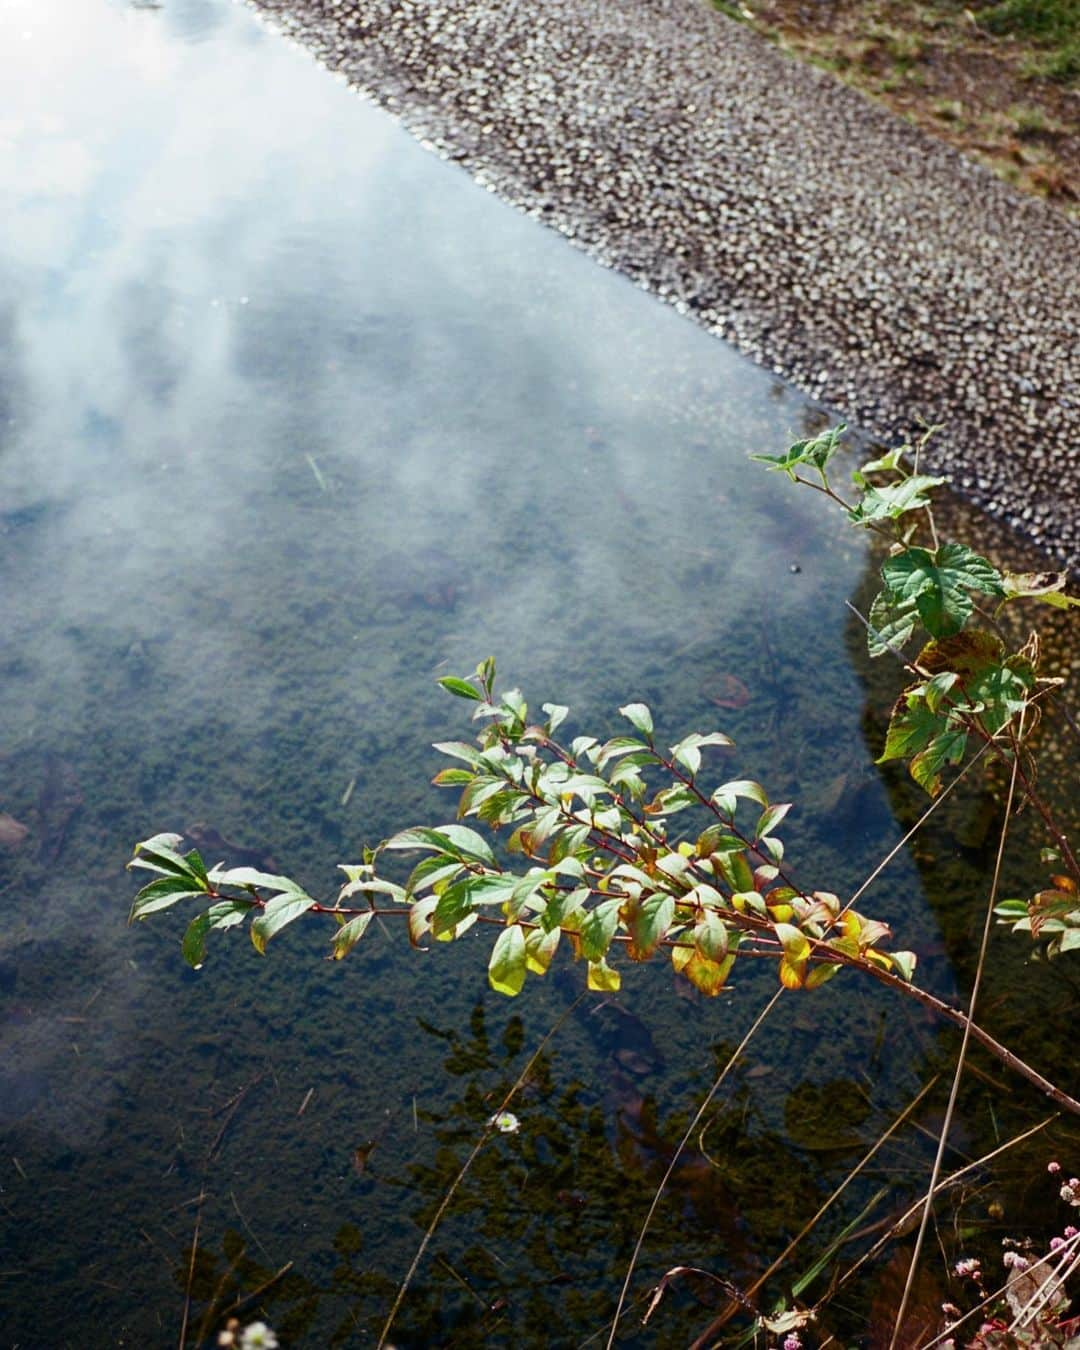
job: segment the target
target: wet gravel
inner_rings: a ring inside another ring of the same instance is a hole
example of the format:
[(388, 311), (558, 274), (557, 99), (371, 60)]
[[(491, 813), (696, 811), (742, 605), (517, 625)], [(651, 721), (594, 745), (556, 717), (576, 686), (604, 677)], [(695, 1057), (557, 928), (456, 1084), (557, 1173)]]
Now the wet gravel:
[(474, 177), (873, 434), (890, 440), (911, 432), (919, 418), (943, 425), (935, 460), (962, 491), (1075, 567), (1080, 564), (1080, 231), (1048, 204), (1017, 192), (962, 156), (696, 0), (258, 0), (255, 7), (444, 155), (461, 162)]

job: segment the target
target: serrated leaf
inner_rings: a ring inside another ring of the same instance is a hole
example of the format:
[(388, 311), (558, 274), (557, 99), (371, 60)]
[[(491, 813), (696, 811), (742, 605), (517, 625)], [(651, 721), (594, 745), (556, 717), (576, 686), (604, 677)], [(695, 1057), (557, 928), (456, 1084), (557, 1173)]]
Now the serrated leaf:
[(489, 983), (495, 991), (508, 996), (517, 996), (524, 984), (527, 970), (526, 943), (524, 932), (519, 925), (513, 924), (502, 930), (493, 947), (488, 968)]
[(882, 754), (875, 762), (884, 763), (896, 759), (905, 759), (921, 751), (938, 735), (947, 730), (948, 722), (944, 715), (931, 712), (920, 695), (909, 693), (901, 696), (894, 708)]
[(763, 463), (775, 470), (784, 471), (790, 478), (795, 479), (795, 469), (805, 464), (815, 469), (824, 476), (824, 471), (838, 448), (841, 439), (846, 430), (846, 425), (842, 423), (814, 437), (791, 444), (782, 454), (776, 455), (757, 453), (750, 456), (752, 460)]
[(855, 525), (866, 525), (883, 520), (894, 520), (909, 512), (923, 509), (929, 505), (931, 500), (929, 493), (935, 488), (945, 483), (946, 479), (924, 475), (913, 475), (901, 481), (883, 486), (870, 486), (866, 488), (860, 501), (849, 513), (849, 518)]
[(569, 714), (568, 706), (549, 703), (543, 703), (542, 710), (548, 715), (547, 726), (549, 734), (553, 734)]
[(253, 945), (260, 954), (265, 954), (266, 946), (271, 938), (314, 906), (317, 901), (301, 892), (290, 892), (276, 896), (267, 902), (260, 915), (252, 922), (250, 931)]
[(993, 634), (981, 629), (969, 629), (954, 635), (931, 640), (924, 645), (917, 658), (918, 665), (932, 676), (951, 671), (965, 681), (977, 676), (990, 667), (1000, 664), (1004, 655), (1004, 646), (1000, 639)]
[(910, 776), (933, 798), (941, 791), (941, 772), (946, 764), (960, 764), (967, 743), (968, 733), (962, 728), (952, 728), (936, 736), (927, 747), (912, 758), (909, 768)]
[(959, 543), (945, 543), (934, 553), (918, 547), (909, 547), (884, 563), (881, 570), (892, 601), (914, 600), (923, 623), (933, 636), (948, 636), (963, 627), (973, 610), (973, 603), (968, 592), (972, 590), (998, 596), (1002, 594), (1002, 578), (989, 561)]
[(644, 703), (630, 703), (619, 708), (619, 712), (646, 738), (651, 739), (653, 732), (653, 721), (649, 708)]
[(871, 657), (879, 657), (890, 651), (900, 650), (913, 634), (918, 618), (915, 601), (909, 600), (898, 605), (890, 604), (887, 591), (881, 591), (875, 598), (868, 614), (867, 638), (868, 650)]

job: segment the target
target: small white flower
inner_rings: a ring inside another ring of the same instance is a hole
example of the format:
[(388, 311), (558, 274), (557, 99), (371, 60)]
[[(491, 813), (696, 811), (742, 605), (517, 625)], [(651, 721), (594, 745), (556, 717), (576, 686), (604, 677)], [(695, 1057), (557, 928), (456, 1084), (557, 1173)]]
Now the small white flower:
[(273, 1330), (262, 1321), (249, 1324), (243, 1331), (240, 1344), (242, 1350), (278, 1350), (279, 1342)]
[(500, 1132), (506, 1134), (517, 1133), (520, 1129), (520, 1119), (510, 1111), (504, 1111), (497, 1114), (490, 1119), (489, 1124)]

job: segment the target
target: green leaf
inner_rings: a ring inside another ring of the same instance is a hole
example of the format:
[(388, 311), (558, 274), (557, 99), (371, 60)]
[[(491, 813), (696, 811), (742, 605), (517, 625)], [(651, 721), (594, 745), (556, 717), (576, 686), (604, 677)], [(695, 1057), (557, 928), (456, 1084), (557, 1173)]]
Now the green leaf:
[(268, 941), (285, 927), (313, 907), (317, 901), (301, 892), (290, 892), (276, 896), (267, 902), (261, 914), (252, 922), (250, 931), (253, 945), (260, 954), (264, 954)]
[(460, 759), (469, 764), (474, 768), (480, 767), (483, 756), (477, 748), (465, 742), (442, 742), (433, 744), (433, 748), (448, 757)]
[(205, 961), (205, 941), (207, 933), (214, 929), (225, 929), (241, 923), (254, 906), (254, 902), (243, 900), (231, 900), (217, 903), (191, 921), (186, 930), (182, 942), (182, 954), (185, 961), (196, 970)]
[(333, 942), (332, 959), (336, 961), (344, 958), (357, 944), (363, 936), (374, 917), (374, 913), (369, 911), (355, 916), (343, 925), (335, 934)]
[(538, 975), (545, 974), (550, 965), (561, 938), (561, 928), (555, 927), (550, 931), (545, 931), (542, 927), (529, 932), (526, 938), (526, 963), (529, 971)]
[(166, 876), (152, 882), (141, 889), (135, 897), (129, 916), (129, 923), (142, 919), (152, 913), (166, 909), (187, 898), (200, 898), (205, 895), (205, 890), (192, 886), (192, 877)]
[(578, 931), (581, 947), (581, 954), (591, 962), (598, 962), (603, 959), (609, 948), (617, 927), (621, 900), (615, 899), (599, 903), (590, 910), (582, 921)]
[(587, 987), (590, 991), (613, 993), (618, 992), (621, 987), (621, 977), (618, 971), (611, 968), (603, 959), (596, 961), (590, 961), (588, 965)]
[(998, 666), (988, 670), (967, 687), (971, 697), (986, 705), (979, 716), (983, 726), (992, 734), (998, 731), (1014, 716), (1023, 710), (1028, 698), (1028, 685), (1020, 674), (1006, 666)]
[(909, 600), (900, 605), (890, 605), (888, 591), (881, 591), (875, 598), (869, 611), (867, 633), (868, 650), (871, 657), (879, 657), (892, 650), (899, 650), (912, 637), (917, 621), (916, 601)]
[(941, 789), (941, 771), (947, 763), (960, 764), (966, 746), (968, 733), (962, 728), (952, 728), (936, 736), (925, 749), (915, 755), (910, 764), (909, 771), (912, 777), (931, 797), (935, 797)]
[(442, 852), (458, 858), (466, 857), (494, 865), (495, 859), (490, 846), (476, 831), (458, 824), (449, 824), (438, 828), (416, 827), (399, 832), (382, 846), (388, 850), (404, 850), (427, 849)]
[(915, 968), (917, 963), (917, 957), (915, 953), (908, 951), (895, 951), (890, 954), (899, 974), (903, 980), (909, 983), (913, 980)]
[(297, 883), (286, 877), (265, 873), (252, 868), (243, 867), (231, 869), (214, 868), (208, 876), (215, 886), (224, 885), (261, 888), (279, 892), (301, 892)]
[(649, 708), (644, 703), (630, 703), (619, 708), (619, 712), (643, 735), (651, 740), (653, 732), (653, 721)]
[(792, 962), (803, 962), (808, 959), (811, 951), (811, 943), (801, 931), (792, 925), (777, 922), (774, 926), (775, 934), (780, 943), (788, 960)]
[(713, 867), (733, 892), (738, 893), (751, 892), (754, 887), (753, 872), (744, 852), (723, 851), (713, 854), (711, 859)]
[(894, 708), (887, 734), (885, 748), (875, 763), (882, 763), (897, 759), (904, 759), (922, 750), (938, 735), (947, 729), (948, 723), (943, 715), (931, 712), (920, 695), (909, 693), (901, 696)]
[(682, 968), (682, 972), (701, 993), (708, 997), (716, 997), (722, 990), (735, 960), (735, 953), (731, 952), (721, 960), (717, 961), (708, 958), (695, 949), (689, 959)]
[(185, 858), (178, 853), (176, 847), (182, 840), (182, 836), (172, 833), (162, 833), (135, 845), (135, 854), (127, 867), (138, 867), (180, 877), (188, 877), (199, 883), (205, 876), (204, 869), (202, 879)]
[(413, 947), (423, 950), (428, 950), (421, 947), (422, 939), (431, 932), (431, 917), (438, 903), (438, 897), (430, 896), (413, 903), (409, 910), (408, 927), (410, 942)]
[(972, 590), (991, 595), (1001, 595), (1003, 591), (1002, 578), (990, 562), (960, 543), (945, 543), (934, 553), (918, 547), (910, 547), (883, 563), (881, 571), (892, 600), (898, 602), (914, 600), (923, 623), (933, 636), (947, 636), (958, 631), (972, 614), (973, 604), (968, 592)]
[(702, 957), (718, 963), (728, 955), (729, 939), (727, 928), (714, 910), (706, 908), (702, 917), (693, 929), (692, 936), (695, 947)]
[(820, 987), (838, 974), (841, 968), (838, 964), (824, 963), (819, 963), (810, 968), (806, 976), (803, 988), (812, 990)]
[(937, 713), (944, 698), (958, 682), (959, 677), (955, 672), (947, 671), (934, 676), (925, 686), (924, 696), (927, 707), (933, 713)]
[(930, 505), (930, 491), (946, 482), (945, 478), (922, 475), (913, 475), (899, 482), (880, 487), (870, 486), (866, 488), (860, 501), (849, 513), (849, 518), (855, 525), (865, 525), (887, 519), (894, 520), (909, 512), (920, 510)]
[(772, 469), (785, 472), (794, 480), (796, 467), (807, 465), (817, 470), (824, 478), (824, 472), (829, 462), (838, 449), (840, 440), (846, 430), (846, 425), (842, 423), (813, 438), (796, 442), (780, 455), (753, 454), (749, 457), (755, 461), (764, 463)]
[(632, 940), (628, 948), (628, 956), (635, 961), (644, 961), (652, 956), (667, 933), (674, 919), (675, 901), (673, 897), (654, 895), (642, 902), (628, 901), (624, 911), (626, 927)]
[(685, 768), (692, 778), (697, 775), (701, 762), (700, 748), (710, 746), (729, 747), (733, 745), (732, 739), (720, 733), (711, 733), (707, 735), (699, 733), (691, 733), (670, 749), (675, 761)]
[(550, 899), (546, 908), (540, 918), (541, 927), (548, 932), (556, 931), (583, 908), (590, 895), (589, 887), (580, 887), (572, 891), (559, 891)]
[(771, 834), (773, 829), (785, 818), (791, 808), (791, 803), (773, 805), (764, 811), (760, 817), (755, 828), (755, 842)]
[(525, 981), (527, 968), (526, 941), (522, 928), (515, 923), (501, 931), (494, 945), (489, 962), (488, 975), (490, 985), (496, 992), (515, 997), (521, 990)]
[(758, 783), (752, 780), (733, 780), (722, 785), (716, 789), (712, 795), (714, 801), (722, 796), (727, 796), (756, 801), (762, 808), (767, 808), (769, 804), (768, 798), (764, 788)]
[(548, 714), (547, 729), (549, 735), (555, 732), (569, 714), (569, 710), (567, 706), (550, 703), (544, 703), (541, 710)]
[(455, 695), (473, 701), (482, 701), (482, 694), (471, 684), (460, 678), (447, 676), (438, 678), (437, 682), (442, 688)]
[(471, 783), (474, 778), (474, 773), (467, 769), (450, 767), (439, 771), (432, 780), (433, 784), (439, 786), (446, 786), (465, 785)]

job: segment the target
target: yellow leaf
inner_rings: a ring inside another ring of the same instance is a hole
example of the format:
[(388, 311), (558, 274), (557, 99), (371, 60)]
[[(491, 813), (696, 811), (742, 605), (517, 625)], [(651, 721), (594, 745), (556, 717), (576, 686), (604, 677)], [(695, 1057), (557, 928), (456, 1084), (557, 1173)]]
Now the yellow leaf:
[(779, 977), (781, 983), (785, 988), (794, 990), (802, 988), (805, 980), (806, 960), (791, 962), (785, 955), (779, 963)]

